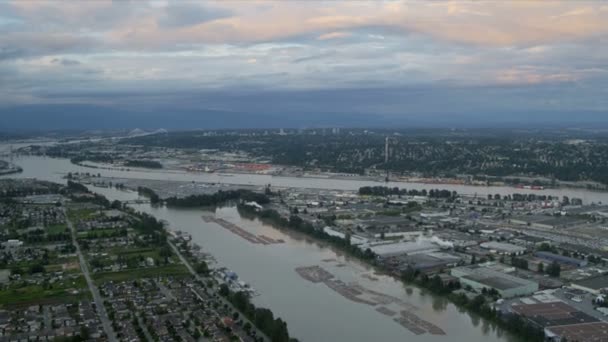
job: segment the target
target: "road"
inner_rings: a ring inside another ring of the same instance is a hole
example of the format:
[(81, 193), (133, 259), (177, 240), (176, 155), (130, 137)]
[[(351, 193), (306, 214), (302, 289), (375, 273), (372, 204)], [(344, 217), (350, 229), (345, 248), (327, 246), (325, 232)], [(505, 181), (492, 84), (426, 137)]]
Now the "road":
[[(186, 266), (189, 271), (195, 278), (197, 280), (204, 284), (207, 284), (207, 281), (196, 272), (189, 262), (179, 251), (175, 245), (171, 241), (167, 241), (167, 242), (174, 252), (180, 259), (185, 266)], [(225, 298), (221, 296), (219, 297), (223, 303), (228, 305), (231, 309), (231, 311), (235, 311), (239, 312), (239, 317), (244, 323), (248, 321), (254, 330), (255, 328), (256, 336), (263, 337), (264, 341), (271, 341), (262, 331), (257, 328), (255, 324), (251, 321), (237, 309)]]
[(66, 220), (66, 222), (71, 232), (72, 240), (77, 252), (82, 272), (85, 278), (90, 291), (93, 295), (93, 299), (96, 305), (97, 311), (101, 321), (104, 331), (108, 337), (108, 341), (113, 342), (117, 342), (116, 336), (104, 305), (103, 306), (103, 301), (98, 289), (91, 277), (89, 271), (88, 266), (77, 240), (77, 232), (67, 214), (67, 212), (64, 208), (64, 213)]
[(143, 321), (142, 317), (138, 314), (137, 317), (138, 324), (142, 330), (147, 340), (147, 341), (152, 342), (154, 341), (154, 339), (151, 335), (146, 325)]

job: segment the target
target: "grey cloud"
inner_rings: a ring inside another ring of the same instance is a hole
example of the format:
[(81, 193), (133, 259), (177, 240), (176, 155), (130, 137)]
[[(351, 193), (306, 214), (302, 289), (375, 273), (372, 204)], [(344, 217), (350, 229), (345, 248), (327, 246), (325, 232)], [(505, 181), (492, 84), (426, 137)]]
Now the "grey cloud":
[(170, 27), (168, 28), (178, 27), (191, 26), (218, 19), (232, 16), (232, 12), (226, 9), (218, 8), (196, 3), (178, 3), (176, 4), (172, 4), (165, 9), (164, 16), (160, 17), (159, 24), (163, 27)]
[(14, 59), (26, 56), (28, 52), (24, 49), (19, 48), (15, 47), (10, 47), (8, 46), (4, 47), (0, 46), (0, 61)]
[(75, 53), (83, 53), (100, 47), (99, 41), (92, 38), (69, 34), (40, 33), (28, 32), (14, 32), (10, 33), (6, 33), (0, 36), (0, 60), (4, 60), (22, 58), (42, 56), (54, 54)]
[(72, 66), (79, 65), (82, 63), (77, 60), (70, 59), (64, 58), (56, 58), (51, 61), (52, 63), (59, 64), (63, 66)]
[(295, 63), (299, 63), (317, 60), (321, 59), (335, 55), (335, 52), (331, 51), (333, 52), (328, 52), (312, 55), (302, 57), (294, 59), (292, 62)]

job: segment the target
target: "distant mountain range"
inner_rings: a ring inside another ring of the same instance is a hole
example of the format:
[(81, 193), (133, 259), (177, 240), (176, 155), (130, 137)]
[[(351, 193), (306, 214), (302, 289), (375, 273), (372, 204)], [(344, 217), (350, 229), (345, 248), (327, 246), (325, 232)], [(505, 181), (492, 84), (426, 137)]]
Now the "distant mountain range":
[(275, 108), (268, 112), (226, 111), (201, 109), (201, 110), (168, 109), (150, 110), (129, 110), (93, 105), (68, 104), (64, 105), (31, 105), (7, 107), (0, 107), (0, 131), (9, 132), (30, 131), (106, 129), (124, 129), (131, 130), (137, 128), (148, 130), (163, 127), (170, 130), (239, 128), (277, 128), (286, 127), (303, 128), (326, 127), (391, 127), (470, 128), (487, 127), (512, 128), (542, 126), (563, 127), (575, 126), (600, 128), (608, 126), (608, 113), (598, 112), (493, 112), (485, 114), (450, 113), (400, 114), (349, 113), (342, 111), (327, 111), (319, 110), (312, 112), (297, 109), (281, 112)]

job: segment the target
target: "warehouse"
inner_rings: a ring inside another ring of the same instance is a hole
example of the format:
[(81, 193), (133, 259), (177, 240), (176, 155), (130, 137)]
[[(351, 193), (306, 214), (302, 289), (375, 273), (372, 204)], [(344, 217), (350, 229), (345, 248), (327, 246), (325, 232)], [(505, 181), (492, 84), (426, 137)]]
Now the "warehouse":
[(369, 247), (378, 257), (383, 258), (391, 257), (404, 254), (413, 254), (427, 252), (432, 252), (439, 251), (439, 246), (429, 241), (417, 241), (413, 242), (401, 242), (386, 244), (382, 244)]
[(565, 256), (549, 252), (541, 251), (535, 253), (535, 256), (542, 259), (553, 262), (553, 261), (557, 262), (561, 264), (570, 265), (578, 267), (583, 267), (587, 265), (587, 261), (582, 259), (578, 259)]
[(495, 254), (510, 255), (514, 254), (517, 255), (523, 254), (527, 249), (513, 244), (491, 241), (480, 244), (480, 247), (486, 249)]
[(608, 275), (603, 275), (589, 278), (577, 281), (572, 283), (571, 286), (573, 288), (579, 289), (595, 295), (598, 295), (604, 292), (608, 287)]
[(500, 294), (502, 298), (507, 298), (528, 295), (538, 291), (538, 283), (517, 277), (485, 267), (474, 265), (472, 266), (458, 267), (451, 270), (451, 275), (458, 278), (462, 285), (468, 285), (479, 292), (484, 288), (496, 290)]
[(512, 311), (526, 318), (531, 322), (540, 328), (577, 325), (578, 324), (598, 322), (598, 319), (587, 314), (561, 301), (560, 302), (525, 304), (513, 305), (511, 308)]
[(460, 257), (447, 253), (439, 252), (431, 252), (427, 253), (422, 253), (404, 256), (400, 257), (401, 265), (400, 269), (403, 271), (409, 268), (425, 273), (432, 273), (451, 266), (455, 266), (461, 259)]

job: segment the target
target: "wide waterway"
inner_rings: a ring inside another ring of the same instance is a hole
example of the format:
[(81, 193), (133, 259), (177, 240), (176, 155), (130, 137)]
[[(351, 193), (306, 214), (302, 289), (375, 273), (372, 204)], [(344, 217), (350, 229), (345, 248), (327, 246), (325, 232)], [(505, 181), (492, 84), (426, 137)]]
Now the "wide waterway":
[[(261, 294), (253, 299), (256, 304), (270, 308), (277, 315), (286, 320), (291, 334), (304, 341), (511, 341), (509, 337), (477, 317), (461, 312), (447, 301), (410, 286), (406, 286), (391, 277), (375, 274), (373, 270), (355, 260), (350, 259), (329, 247), (296, 234), (288, 234), (253, 220), (242, 218), (234, 208), (220, 208), (215, 213), (192, 209), (172, 209), (142, 204), (133, 206), (138, 210), (150, 213), (168, 222), (171, 228), (189, 232), (194, 241), (215, 257), (219, 264), (234, 271)], [(11, 177), (34, 178), (64, 183), (63, 176), (69, 172), (91, 172), (111, 177), (234, 183), (239, 184), (270, 184), (278, 186), (339, 189), (354, 190), (364, 185), (378, 185), (382, 183), (359, 181), (276, 177), (254, 175), (236, 175), (228, 177), (206, 174), (174, 173), (90, 169), (71, 164), (69, 160), (38, 157), (20, 157), (12, 161), (24, 169), (23, 173)], [(349, 286), (382, 294), (391, 299), (391, 303), (374, 306), (353, 301), (322, 283), (310, 283), (295, 272), (296, 267), (321, 266)], [(381, 306), (397, 313), (404, 310), (444, 331), (446, 335), (435, 335), (428, 333), (417, 335), (395, 322), (393, 318), (376, 311)], [(212, 215), (226, 220), (257, 236), (263, 235), (284, 243), (270, 244), (255, 244), (213, 222), (202, 220), (201, 215)], [(588, 202), (607, 202), (607, 194), (582, 190), (545, 190), (534, 192), (562, 196), (579, 197)], [(432, 188), (445, 188), (463, 193), (477, 193), (481, 195), (498, 193), (505, 194), (523, 191), (506, 187), (491, 188), (439, 185), (432, 185)], [(107, 188), (91, 188), (111, 199), (127, 200), (138, 198), (138, 193)], [(389, 186), (421, 189), (430, 187), (423, 184), (390, 183)]]

